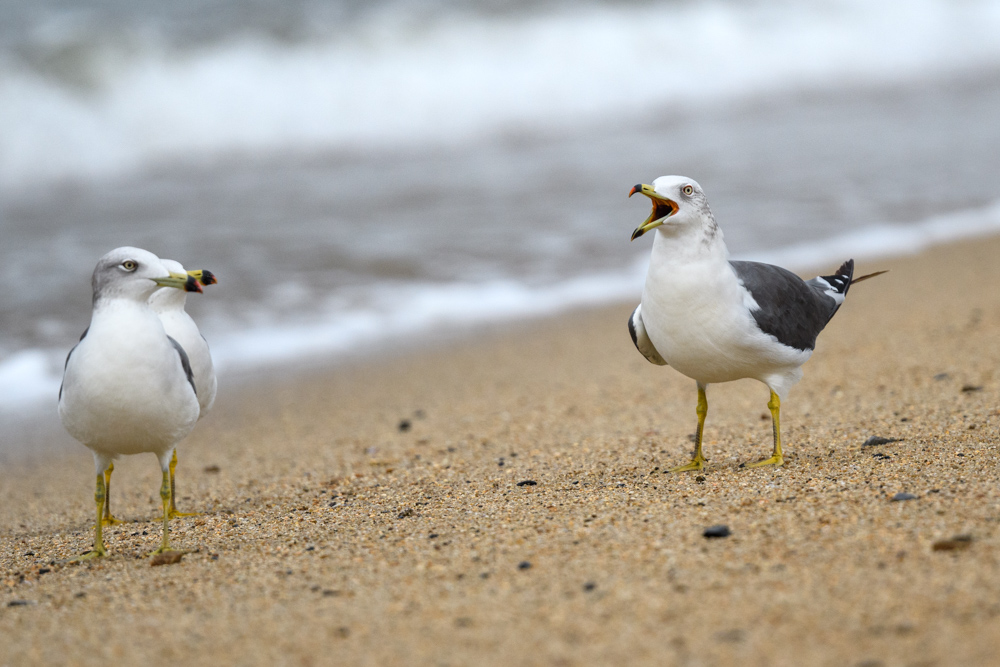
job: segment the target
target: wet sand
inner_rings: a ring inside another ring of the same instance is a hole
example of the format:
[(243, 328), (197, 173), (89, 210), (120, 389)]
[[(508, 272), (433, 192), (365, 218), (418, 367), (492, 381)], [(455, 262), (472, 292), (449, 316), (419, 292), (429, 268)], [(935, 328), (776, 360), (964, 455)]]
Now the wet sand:
[[(466, 341), (313, 372), (269, 386), (222, 387), (216, 409), (179, 448), (178, 505), (203, 514), (172, 522), (174, 547), (192, 550), (179, 564), (151, 568), (147, 553), (158, 545), (159, 470), (152, 455), (120, 460), (111, 486), (114, 511), (127, 522), (105, 532), (110, 558), (80, 565), (62, 562), (91, 546), (92, 458), (82, 446), (65, 456), (5, 466), (0, 473), (0, 665), (48, 663), (563, 665), (995, 665), (1000, 651), (1000, 376), (1000, 238), (940, 247), (913, 258), (859, 264), (859, 273), (889, 267), (891, 274), (854, 287), (781, 411), (787, 465), (776, 470), (738, 467), (771, 453), (766, 387), (750, 380), (710, 387), (706, 442), (707, 468), (699, 474), (669, 475), (663, 469), (687, 461), (694, 424), (695, 382), (645, 361), (633, 348), (625, 324), (634, 303), (504, 327)], [(702, 532), (717, 523), (729, 526), (730, 537), (707, 539)], [(863, 448), (872, 435), (901, 441)]]

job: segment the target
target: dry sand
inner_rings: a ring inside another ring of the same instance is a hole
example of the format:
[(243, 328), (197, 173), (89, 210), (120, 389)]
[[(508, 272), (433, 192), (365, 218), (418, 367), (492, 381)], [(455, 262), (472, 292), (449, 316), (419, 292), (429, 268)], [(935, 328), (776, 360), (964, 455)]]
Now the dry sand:
[[(172, 522), (175, 547), (195, 550), (174, 566), (151, 567), (146, 553), (157, 545), (158, 469), (151, 454), (118, 462), (112, 490), (115, 513), (129, 521), (106, 532), (110, 559), (79, 565), (61, 562), (91, 546), (92, 464), (87, 449), (50, 461), (8, 466), (0, 474), (0, 664), (152, 664), (715, 665), (1000, 665), (1000, 476), (997, 463), (1000, 416), (1000, 239), (937, 248), (918, 257), (860, 264), (860, 272), (890, 267), (891, 274), (857, 286), (824, 334), (802, 380), (782, 407), (786, 465), (779, 469), (741, 469), (738, 464), (770, 454), (766, 387), (751, 380), (710, 387), (706, 445), (709, 466), (700, 474), (669, 475), (663, 469), (687, 461), (694, 424), (695, 384), (668, 368), (652, 367), (633, 349), (625, 325), (632, 303), (508, 327), (458, 345), (314, 372), (271, 388), (262, 382), (237, 390), (223, 385), (216, 409), (180, 447), (179, 506), (203, 515)], [(706, 540), (702, 531), (715, 524), (728, 524), (732, 536)], [(902, 438), (898, 443), (862, 448), (869, 436)], [(900, 491), (917, 499), (893, 502)]]

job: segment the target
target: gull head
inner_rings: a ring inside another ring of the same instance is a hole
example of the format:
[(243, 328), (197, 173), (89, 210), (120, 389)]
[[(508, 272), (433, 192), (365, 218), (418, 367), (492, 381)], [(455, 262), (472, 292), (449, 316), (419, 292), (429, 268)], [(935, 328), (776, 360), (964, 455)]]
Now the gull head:
[(652, 212), (645, 222), (634, 230), (631, 240), (638, 238), (647, 232), (658, 227), (678, 229), (691, 226), (715, 228), (715, 222), (706, 197), (700, 185), (695, 180), (683, 176), (669, 175), (660, 177), (653, 181), (652, 185), (636, 184), (629, 193), (629, 197), (636, 193), (640, 193), (650, 198), (652, 205)]
[(98, 262), (93, 274), (92, 281), (94, 301), (110, 298), (123, 298), (146, 302), (155, 290), (160, 287), (168, 287), (180, 290), (201, 292), (201, 288), (197, 280), (182, 271), (177, 273), (171, 272), (155, 254), (142, 249), (131, 247), (120, 247), (104, 255)]

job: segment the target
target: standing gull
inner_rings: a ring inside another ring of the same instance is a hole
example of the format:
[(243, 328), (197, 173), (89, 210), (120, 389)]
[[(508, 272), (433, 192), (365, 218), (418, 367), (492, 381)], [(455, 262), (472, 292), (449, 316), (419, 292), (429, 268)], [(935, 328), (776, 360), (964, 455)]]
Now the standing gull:
[[(198, 395), (200, 408), (199, 419), (206, 415), (214, 403), (217, 387), (214, 369), (208, 345), (195, 323), (185, 310), (187, 290), (181, 290), (168, 286), (157, 287), (149, 299), (149, 305), (160, 319), (166, 334), (180, 345), (187, 355), (191, 367), (194, 386)], [(205, 286), (216, 284), (217, 280), (212, 272), (207, 270), (196, 270), (186, 271), (180, 263), (170, 259), (160, 259), (161, 263), (174, 276), (190, 276)], [(113, 461), (104, 472), (105, 482), (104, 525), (113, 525), (122, 522), (111, 514), (111, 489), (110, 484), (114, 466)], [(169, 470), (171, 493), (170, 518), (193, 516), (197, 513), (181, 513), (176, 508), (175, 477), (177, 457), (176, 448), (171, 458)]]
[(123, 454), (156, 453), (162, 472), (160, 495), (163, 505), (162, 543), (154, 554), (169, 550), (168, 512), (170, 504), (169, 463), (176, 444), (191, 432), (199, 417), (200, 407), (188, 358), (183, 348), (166, 334), (159, 318), (147, 304), (151, 294), (160, 286), (200, 292), (196, 279), (185, 274), (171, 274), (155, 254), (137, 248), (119, 247), (100, 259), (93, 273), (93, 308), (90, 326), (68, 356), (59, 395), (59, 415), (67, 432), (93, 451), (96, 471), (96, 501), (97, 517), (93, 549), (78, 558), (87, 559), (105, 556), (102, 515), (106, 498), (105, 472), (115, 458)]
[(662, 176), (649, 185), (635, 185), (628, 195), (640, 193), (652, 199), (652, 214), (632, 233), (632, 240), (656, 228), (649, 268), (640, 304), (629, 319), (629, 331), (636, 347), (651, 363), (671, 366), (698, 383), (697, 426), (694, 457), (688, 464), (671, 469), (671, 473), (703, 469), (702, 439), (707, 407), (707, 385), (752, 377), (769, 386), (774, 448), (772, 456), (749, 465), (783, 465), (779, 421), (780, 402), (802, 375), (801, 366), (810, 358), (818, 335), (844, 302), (850, 285), (884, 272), (853, 279), (854, 260), (847, 260), (834, 274), (805, 281), (783, 268), (761, 263), (729, 260), (729, 252), (700, 185), (692, 179), (681, 176)]
[[(188, 355), (200, 407), (199, 419), (205, 416), (213, 406), (217, 389), (217, 381), (208, 344), (192, 318), (185, 310), (186, 292), (166, 287), (159, 287), (150, 298), (149, 305), (158, 316), (167, 335), (178, 342)], [(203, 270), (186, 272), (181, 263), (163, 258), (162, 263), (173, 274), (189, 274), (206, 286), (217, 282), (211, 271)], [(169, 471), (171, 491), (170, 518), (195, 515), (193, 513), (183, 513), (176, 510), (175, 473), (177, 462), (176, 448), (170, 463)]]

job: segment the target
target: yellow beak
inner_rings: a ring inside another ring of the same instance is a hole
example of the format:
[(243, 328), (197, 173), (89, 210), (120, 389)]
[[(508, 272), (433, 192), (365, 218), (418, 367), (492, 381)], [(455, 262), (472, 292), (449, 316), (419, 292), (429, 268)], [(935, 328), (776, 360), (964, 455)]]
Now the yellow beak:
[(181, 274), (171, 272), (167, 277), (161, 278), (154, 278), (153, 281), (157, 284), (161, 286), (171, 287), (189, 292), (202, 292), (201, 287), (196, 279), (187, 273)]
[(678, 205), (673, 201), (658, 194), (652, 186), (645, 184), (637, 184), (629, 191), (629, 197), (636, 193), (640, 193), (650, 198), (653, 206), (651, 214), (644, 223), (635, 229), (630, 240), (634, 240), (649, 231), (663, 224), (667, 218), (678, 210)]
[(213, 272), (206, 270), (192, 270), (187, 272), (187, 274), (203, 285), (206, 286), (215, 284), (218, 282)]

